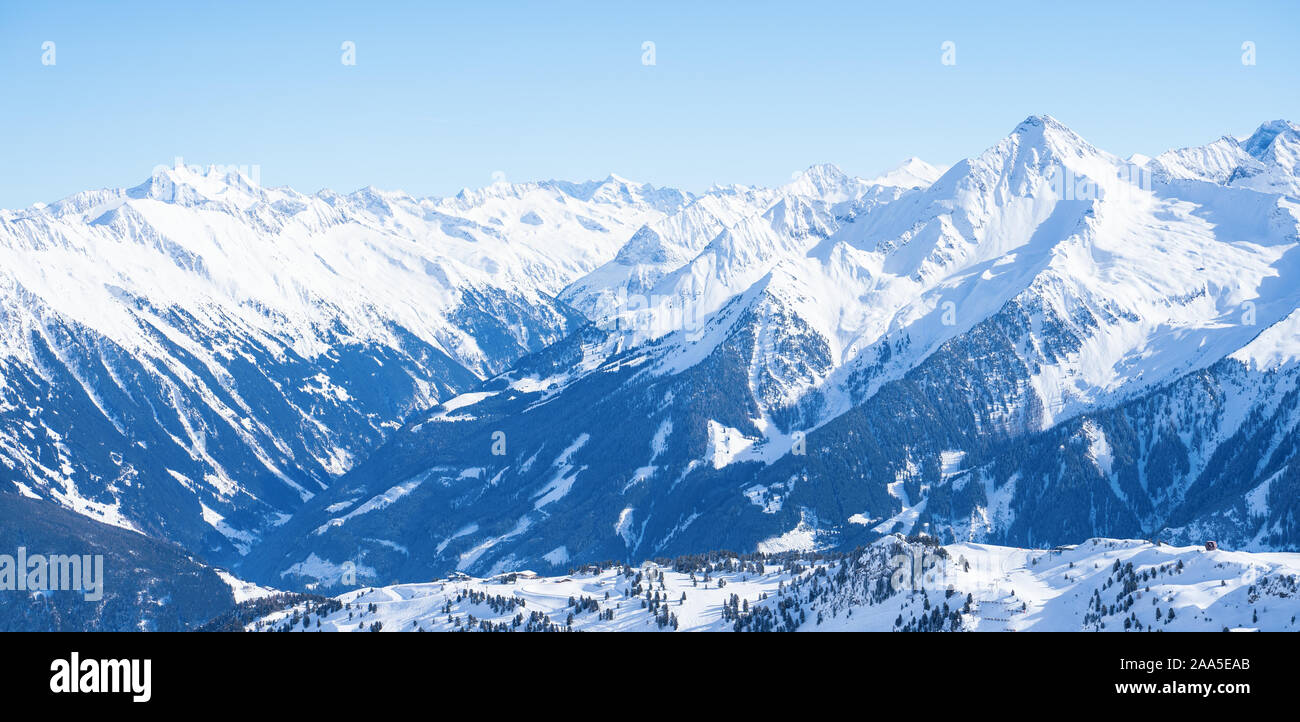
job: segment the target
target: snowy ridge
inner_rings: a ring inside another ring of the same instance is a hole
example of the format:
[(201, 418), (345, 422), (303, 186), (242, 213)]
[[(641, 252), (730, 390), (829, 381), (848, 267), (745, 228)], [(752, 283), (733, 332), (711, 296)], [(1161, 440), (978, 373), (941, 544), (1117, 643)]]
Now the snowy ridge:
[[(1162, 184), (1140, 167), (1097, 149), (1055, 120), (1047, 116), (1027, 118), (1010, 136), (977, 157), (957, 164), (942, 178), (916, 191), (848, 211), (801, 195), (788, 196), (720, 233), (690, 260), (658, 276), (644, 304), (599, 317), (610, 327), (635, 330), (654, 339), (686, 324), (689, 331), (712, 325), (728, 304), (759, 287), (826, 343), (834, 367), (844, 367), (832, 378), (806, 378), (805, 391), (818, 386), (831, 402), (822, 421), (834, 416), (1010, 302), (1037, 307), (1069, 323), (1081, 346), (1069, 357), (1032, 359), (1048, 363), (1033, 384), (1048, 412), (1044, 425), (1099, 403), (1112, 403), (1170, 377), (1170, 369), (1189, 371), (1212, 363), (1247, 344), (1261, 326), (1274, 324), (1298, 306), (1300, 294), (1277, 286), (1275, 278), (1292, 275), (1300, 211), (1287, 199), (1229, 192), (1217, 195)], [(850, 182), (820, 166), (791, 186), (822, 191), (834, 181), (845, 188)], [(708, 354), (696, 332), (680, 338), (681, 356), (698, 360)], [(679, 371), (680, 361), (663, 367)]]
[(1131, 540), (1092, 539), (1077, 545), (1044, 551), (963, 543), (937, 547), (890, 537), (867, 548), (844, 554), (701, 555), (679, 559), (674, 564), (575, 568), (566, 576), (540, 576), (530, 572), (504, 573), (488, 579), (459, 575), (433, 582), (360, 589), (339, 595), (329, 607), (301, 604), (248, 623), (248, 631), (842, 631), (1145, 631), (1296, 630), (1300, 604), (1300, 554), (1257, 554), (1160, 545)]
[(1226, 136), (1207, 145), (1168, 151), (1157, 156), (1147, 164), (1152, 170), (1173, 179), (1193, 179), (1267, 192), (1300, 195), (1300, 183), (1297, 179), (1297, 163), (1300, 159), (1300, 126), (1286, 120), (1275, 120), (1263, 124), (1252, 134), (1245, 138)]

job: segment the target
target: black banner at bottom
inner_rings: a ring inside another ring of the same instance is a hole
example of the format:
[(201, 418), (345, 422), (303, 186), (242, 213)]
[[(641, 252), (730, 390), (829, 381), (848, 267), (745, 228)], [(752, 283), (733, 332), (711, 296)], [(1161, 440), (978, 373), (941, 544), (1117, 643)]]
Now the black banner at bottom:
[(0, 692), (6, 701), (34, 703), (51, 712), (67, 707), (123, 707), (127, 710), (326, 711), (453, 699), (508, 705), (512, 701), (613, 696), (650, 690), (665, 698), (761, 708), (770, 694), (848, 694), (847, 700), (901, 701), (917, 712), (969, 711), (974, 706), (1013, 711), (1017, 696), (1058, 707), (1034, 708), (1044, 714), (1079, 708), (1253, 705), (1290, 699), (1294, 683), (1294, 653), (1287, 638), (1270, 634), (931, 634), (812, 634), (790, 635), (657, 634), (517, 635), (453, 634), (254, 635), (240, 634), (71, 634), (0, 634)]

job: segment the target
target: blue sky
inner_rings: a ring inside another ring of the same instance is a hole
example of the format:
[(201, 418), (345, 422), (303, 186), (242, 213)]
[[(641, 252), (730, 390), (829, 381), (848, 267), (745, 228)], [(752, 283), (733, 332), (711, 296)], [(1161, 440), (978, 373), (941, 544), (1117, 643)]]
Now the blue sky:
[[(811, 163), (834, 162), (853, 174), (872, 175), (913, 155), (944, 165), (988, 147), (1030, 113), (1050, 113), (1102, 148), (1125, 155), (1207, 142), (1223, 134), (1245, 135), (1263, 120), (1300, 115), (1300, 2), (1000, 2), (995, 11), (974, 2), (661, 2), (431, 3), (334, 2), (292, 3), (62, 2), (0, 3), (0, 207), (23, 207), (89, 188), (132, 186), (178, 156), (190, 163), (259, 167), (263, 184), (347, 191), (369, 184), (433, 196), (488, 184), (498, 172), (510, 180), (602, 178), (609, 173), (699, 191), (714, 183), (778, 183)], [(342, 64), (342, 42), (356, 43), (356, 65)], [(956, 43), (956, 65), (941, 63), (943, 42)], [(1256, 44), (1256, 65), (1241, 64), (1245, 41)], [(655, 66), (642, 65), (644, 41), (655, 42)], [(55, 65), (42, 65), (45, 41), (54, 41)]]

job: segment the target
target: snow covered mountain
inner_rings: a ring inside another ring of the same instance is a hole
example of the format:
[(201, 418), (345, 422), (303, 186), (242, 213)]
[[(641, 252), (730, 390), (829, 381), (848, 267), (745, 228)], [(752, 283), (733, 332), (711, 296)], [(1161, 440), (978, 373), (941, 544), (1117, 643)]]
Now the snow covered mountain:
[(1147, 164), (1154, 172), (1171, 179), (1197, 179), (1237, 187), (1296, 196), (1300, 188), (1297, 184), (1297, 164), (1300, 160), (1300, 126), (1284, 119), (1264, 123), (1250, 136), (1244, 139), (1227, 136), (1204, 146), (1167, 151)]
[(633, 229), (671, 214), (691, 200), (685, 194), (617, 179), (588, 183), (503, 184), (437, 201), (368, 188), (344, 197), (326, 190), (314, 195), (254, 186), (242, 175), (180, 166), (161, 169), (139, 187), (80, 193), (50, 205), (0, 215), (0, 487), (51, 501), (107, 523), (180, 542), (191, 551), (225, 561), (251, 550), (265, 530), (284, 520), (398, 428), (408, 414), (454, 396), (576, 329), (582, 318), (553, 296), (564, 286), (611, 256)]
[(1154, 546), (1142, 541), (1098, 539), (1054, 550), (1033, 550), (964, 543), (936, 547), (888, 536), (865, 549), (836, 554), (702, 554), (638, 566), (610, 565), (578, 567), (561, 577), (521, 572), (480, 579), (458, 574), (444, 580), (353, 590), (326, 602), (299, 602), (247, 622), (247, 631), (337, 632), (380, 631), (1199, 631), (1244, 630), (1295, 631), (1299, 612), (1300, 554), (1206, 551), (1191, 547)]
[[(634, 559), (717, 548), (766, 551), (852, 546), (892, 532), (930, 531), (945, 539), (1039, 546), (1098, 536), (1158, 536), (1188, 542), (1207, 532), (1251, 549), (1300, 549), (1296, 510), (1295, 330), (1300, 210), (1296, 196), (1214, 175), (1216, 151), (1184, 151), (1181, 176), (1155, 160), (1141, 166), (1100, 150), (1051, 117), (1032, 116), (980, 155), (955, 164), (929, 186), (898, 187), (853, 180), (819, 166), (775, 192), (697, 200), (672, 217), (638, 230), (614, 259), (562, 293), (595, 322), (428, 414), (421, 414), (281, 529), (247, 569), (265, 581), (327, 582), (346, 561), (386, 579), (420, 579), (455, 569), (485, 575), (522, 567), (555, 568), (598, 559)], [(1239, 144), (1270, 179), (1291, 176), (1289, 124), (1270, 123)]]
[[(853, 205), (867, 205), (897, 198), (899, 184), (933, 172), (932, 167), (915, 158), (889, 174), (890, 182), (871, 182), (848, 176), (833, 165), (814, 165), (795, 176), (790, 183), (772, 190), (739, 186), (715, 187), (678, 212), (638, 230), (611, 260), (570, 285), (560, 297), (601, 325), (637, 323), (636, 317), (654, 314), (676, 316), (672, 309), (679, 295), (693, 291), (665, 287), (665, 277), (695, 261), (703, 254), (707, 258), (725, 257), (730, 263), (743, 261), (730, 255), (736, 247), (730, 236), (763, 223), (763, 216), (783, 201), (798, 205), (814, 204), (825, 216), (835, 211), (848, 212)], [(764, 245), (750, 240), (740, 252)], [(786, 233), (781, 228), (770, 228), (779, 234)]]
[(0, 487), (164, 540), (267, 586), (329, 588), (351, 572), (368, 582), (423, 580), (458, 570), (483, 576), (524, 568), (552, 571), (609, 558), (628, 561), (728, 548), (748, 552), (851, 548), (893, 533), (930, 533), (949, 543), (1051, 546), (1101, 536), (1197, 543), (1207, 536), (1252, 551), (1300, 550), (1300, 417), (1296, 401), (1300, 362), (1300, 188), (1295, 161), (1300, 134), (1291, 122), (1267, 122), (1250, 136), (1128, 161), (1095, 147), (1053, 118), (1032, 115), (987, 149), (942, 171), (914, 158), (874, 179), (855, 178), (830, 165), (812, 166), (779, 188), (716, 187), (698, 195), (623, 180), (499, 184), (439, 200), (368, 188), (349, 195), (259, 188), (240, 175), (167, 168), (136, 188), (82, 193), (51, 205), (0, 214)]

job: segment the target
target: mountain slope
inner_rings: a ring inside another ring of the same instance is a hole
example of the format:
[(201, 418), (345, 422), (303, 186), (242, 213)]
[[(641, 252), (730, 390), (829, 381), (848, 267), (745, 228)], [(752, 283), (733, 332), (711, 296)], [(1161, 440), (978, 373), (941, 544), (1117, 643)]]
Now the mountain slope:
[[(1288, 449), (1293, 420), (1276, 412), (1289, 390), (1290, 372), (1243, 366), (1231, 354), (1278, 358), (1300, 298), (1295, 284), (1300, 212), (1293, 197), (1250, 188), (1163, 176), (1098, 149), (1050, 117), (1031, 117), (982, 154), (957, 163), (929, 186), (831, 201), (787, 193), (719, 233), (651, 285), (650, 304), (621, 309), (408, 426), (280, 532), (249, 569), (268, 582), (324, 583), (345, 559), (375, 571), (378, 579), (413, 579), (458, 569), (482, 575), (525, 566), (550, 570), (578, 561), (688, 553), (705, 547), (766, 550), (852, 545), (892, 532), (933, 531), (943, 537), (1032, 545), (1065, 543), (1090, 536), (1167, 535), (1190, 541), (1204, 528), (1271, 548), (1300, 548), (1285, 502), (1268, 505), (1269, 528), (1220, 507), (1224, 494), (1256, 489), (1285, 466), (1288, 450), (1257, 470), (1241, 467), (1250, 454), (1222, 440), (1249, 433), (1267, 448)], [(1250, 414), (1170, 416), (1172, 400), (1199, 377), (1211, 378), (1211, 396), (1238, 389), (1233, 406)], [(1106, 419), (1123, 414), (1131, 428), (1126, 438)], [(1281, 338), (1268, 349), (1250, 350), (1253, 339)], [(1202, 476), (1229, 467), (1230, 483)]]
[(0, 214), (0, 477), (27, 494), (53, 500), (92, 518), (174, 541), (213, 559), (230, 562), (385, 439), (409, 413), (448, 398), (570, 332), (582, 319), (552, 295), (606, 258), (634, 227), (664, 216), (690, 200), (684, 194), (614, 179), (586, 184), (503, 184), (436, 202), (368, 188), (348, 196), (256, 187), (240, 175), (178, 167), (161, 170), (139, 187), (78, 194), (55, 204)]
[(221, 573), (199, 562), (174, 545), (91, 520), (49, 502), (28, 499), (10, 492), (0, 492), (0, 553), (13, 559), (23, 547), (29, 560), (38, 555), (103, 555), (102, 566), (87, 577), (102, 584), (99, 595), (73, 590), (23, 592), (8, 588), (0, 596), (0, 631), (181, 631), (192, 629), (234, 606), (237, 600)]
[(480, 579), (458, 575), (439, 581), (354, 590), (339, 595), (333, 608), (297, 606), (269, 614), (247, 625), (250, 631), (1107, 631), (1295, 630), (1300, 557), (1295, 554), (1255, 554), (1153, 545), (1140, 541), (1100, 539), (1049, 551), (966, 544), (937, 547), (890, 537), (869, 547), (839, 554), (702, 554), (633, 567), (611, 565), (574, 568), (564, 577), (521, 572)]

